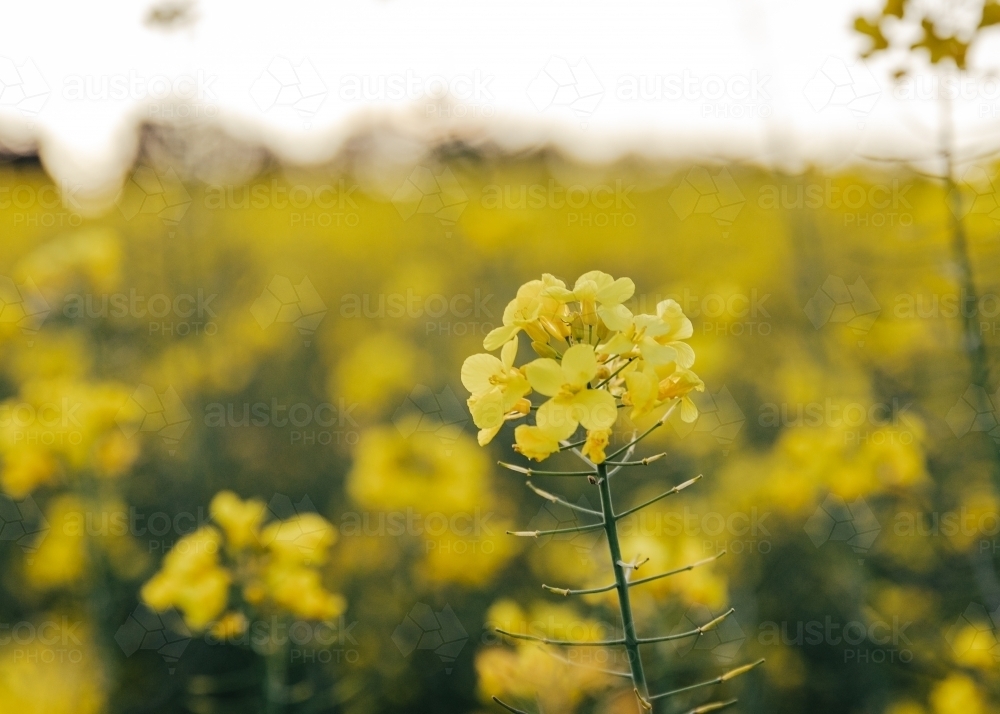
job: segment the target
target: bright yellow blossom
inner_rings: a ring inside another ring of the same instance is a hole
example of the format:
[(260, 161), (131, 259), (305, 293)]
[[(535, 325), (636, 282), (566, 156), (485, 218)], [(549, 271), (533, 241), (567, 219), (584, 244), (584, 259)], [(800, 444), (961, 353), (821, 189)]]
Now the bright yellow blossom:
[[(565, 283), (551, 275), (545, 274), (541, 280), (530, 281), (519, 288), (517, 295), (505, 308), (502, 318), (502, 325), (489, 332), (484, 341), (484, 348), (490, 351), (498, 349), (523, 330), (537, 343), (546, 343), (550, 333), (565, 312), (565, 308), (560, 300), (548, 294), (549, 289), (560, 288), (565, 289)], [(548, 324), (550, 332), (545, 332)]]
[(475, 424), (479, 428), (478, 441), (481, 447), (490, 442), (502, 426), (506, 417), (531, 390), (530, 384), (522, 372), (513, 366), (519, 343), (516, 335), (502, 347), (500, 360), (491, 354), (478, 354), (468, 357), (463, 364), (461, 374), (462, 383), (471, 394), (467, 402)]
[(581, 316), (584, 324), (596, 325), (598, 316), (610, 330), (620, 331), (627, 329), (632, 320), (632, 313), (623, 303), (633, 296), (635, 288), (633, 281), (628, 278), (620, 278), (616, 280), (609, 274), (599, 271), (590, 271), (580, 276), (576, 282), (572, 291), (557, 285), (549, 287), (544, 291), (544, 295), (554, 297), (562, 302), (577, 301), (581, 302)]
[(617, 420), (617, 407), (614, 397), (606, 390), (587, 388), (598, 372), (599, 366), (593, 346), (578, 344), (569, 348), (563, 356), (561, 363), (551, 358), (540, 358), (525, 366), (525, 373), (533, 389), (552, 398), (538, 408), (535, 426), (521, 425), (515, 430), (516, 448), (526, 456), (540, 460), (559, 449), (559, 442), (570, 437), (581, 423), (587, 430), (608, 430)]

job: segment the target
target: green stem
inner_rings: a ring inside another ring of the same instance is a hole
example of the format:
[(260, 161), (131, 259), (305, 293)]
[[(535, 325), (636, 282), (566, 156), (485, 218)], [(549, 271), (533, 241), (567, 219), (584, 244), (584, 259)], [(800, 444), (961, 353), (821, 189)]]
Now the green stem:
[(281, 645), (265, 654), (265, 684), (266, 710), (267, 714), (280, 714), (285, 711), (285, 705), (287, 698), (287, 650), (285, 645)]
[(598, 482), (602, 509), (604, 516), (604, 524), (614, 572), (624, 633), (624, 643), (628, 658), (633, 684), (637, 693), (644, 701), (648, 699), (648, 690), (639, 649), (639, 644), (630, 599), (627, 571), (622, 564), (623, 560), (618, 535), (606, 465), (598, 464)]

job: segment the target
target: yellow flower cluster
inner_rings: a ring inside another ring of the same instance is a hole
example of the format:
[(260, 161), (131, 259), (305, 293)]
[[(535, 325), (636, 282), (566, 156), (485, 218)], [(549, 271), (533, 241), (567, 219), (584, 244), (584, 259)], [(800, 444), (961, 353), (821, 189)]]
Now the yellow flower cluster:
[(124, 387), (113, 383), (90, 383), (63, 376), (24, 383), (18, 396), (0, 403), (0, 410), (7, 416), (0, 427), (0, 456), (4, 462), (0, 474), (0, 487), (13, 498), (23, 498), (41, 486), (57, 479), (64, 470), (73, 473), (87, 471), (101, 478), (116, 478), (127, 472), (139, 455), (139, 443), (127, 439), (115, 423), (116, 415), (129, 394)]
[(248, 622), (242, 612), (224, 612), (229, 605), (232, 586), (238, 586), (241, 600), (256, 611), (280, 612), (307, 619), (328, 620), (339, 616), (347, 606), (343, 597), (325, 589), (317, 566), (325, 562), (327, 550), (337, 539), (331, 524), (317, 514), (305, 513), (261, 527), (266, 516), (265, 503), (252, 499), (244, 502), (232, 492), (224, 491), (216, 495), (210, 506), (211, 515), (219, 527), (205, 526), (180, 540), (164, 559), (161, 569), (142, 589), (141, 596), (145, 603), (158, 612), (174, 606), (183, 612), (186, 623), (194, 630), (202, 631), (211, 625), (213, 634), (222, 637), (240, 634)]
[[(500, 358), (490, 354), (475, 354), (466, 359), (461, 374), (463, 384), (471, 394), (467, 402), (479, 433), (479, 444), (484, 445), (493, 439), (505, 421), (524, 417), (534, 408), (526, 397), (534, 390), (550, 399), (537, 407), (535, 425), (520, 424), (515, 431), (515, 449), (527, 457), (540, 461), (559, 450), (561, 442), (570, 438), (582, 424), (588, 435), (582, 452), (597, 464), (603, 461), (620, 404), (632, 406), (632, 419), (641, 417), (669, 400), (680, 400), (683, 421), (693, 422), (698, 412), (689, 394), (705, 387), (692, 369), (696, 354), (685, 341), (693, 334), (692, 324), (675, 300), (660, 301), (655, 314), (634, 314), (623, 304), (634, 295), (635, 285), (629, 278), (617, 278), (597, 270), (582, 274), (570, 291), (563, 281), (548, 274), (522, 285), (503, 313), (503, 325), (490, 332), (484, 340), (485, 350), (501, 350)], [(522, 331), (532, 340), (531, 346), (539, 357), (521, 367), (515, 366), (519, 343), (518, 336)]]

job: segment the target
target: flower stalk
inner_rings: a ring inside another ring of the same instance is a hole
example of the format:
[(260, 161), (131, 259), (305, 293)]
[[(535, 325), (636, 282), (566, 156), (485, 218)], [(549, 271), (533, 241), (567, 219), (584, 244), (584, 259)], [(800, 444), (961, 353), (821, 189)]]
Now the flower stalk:
[[(640, 637), (632, 607), (630, 588), (711, 564), (724, 553), (668, 571), (633, 580), (632, 575), (649, 559), (624, 557), (618, 526), (619, 520), (692, 486), (702, 478), (700, 474), (618, 514), (614, 509), (610, 479), (624, 468), (649, 467), (665, 457), (665, 452), (633, 459), (635, 448), (679, 410), (682, 421), (693, 423), (698, 413), (690, 393), (704, 390), (704, 384), (691, 369), (696, 356), (685, 340), (693, 335), (693, 325), (673, 299), (658, 303), (656, 314), (634, 314), (623, 304), (634, 292), (633, 281), (592, 270), (579, 278), (572, 290), (551, 274), (525, 284), (504, 311), (503, 324), (485, 338), (484, 349), (500, 351), (500, 357), (488, 354), (471, 355), (462, 366), (462, 382), (471, 395), (467, 401), (483, 447), (491, 441), (507, 421), (533, 416), (535, 423), (516, 426), (514, 451), (538, 462), (570, 449), (586, 466), (584, 470), (542, 470), (505, 462), (498, 465), (525, 477), (583, 477), (599, 491), (600, 511), (574, 504), (526, 480), (526, 485), (539, 497), (600, 520), (555, 530), (507, 531), (522, 538), (604, 531), (615, 581), (605, 586), (582, 589), (559, 588), (543, 584), (543, 590), (563, 597), (616, 592), (623, 636), (603, 641), (558, 639), (497, 629), (502, 636), (558, 647), (623, 647), (627, 656), (630, 671), (609, 673), (629, 679), (641, 711), (652, 711), (655, 702), (696, 689), (721, 684), (753, 668), (756, 664), (737, 668), (705, 682), (651, 696), (641, 654), (642, 645), (703, 636), (733, 614), (733, 609), (692, 630), (668, 635)], [(641, 418), (662, 406), (667, 408), (650, 427), (607, 455), (615, 423), (621, 410), (631, 407), (631, 419)], [(531, 346), (539, 358), (520, 367), (516, 365), (521, 332), (531, 338)], [(716, 711), (736, 702), (731, 699), (702, 705), (691, 713)], [(528, 714), (494, 696), (494, 702), (514, 714)], [(534, 391), (550, 399), (537, 406), (527, 399)], [(582, 427), (586, 438), (577, 436)]]

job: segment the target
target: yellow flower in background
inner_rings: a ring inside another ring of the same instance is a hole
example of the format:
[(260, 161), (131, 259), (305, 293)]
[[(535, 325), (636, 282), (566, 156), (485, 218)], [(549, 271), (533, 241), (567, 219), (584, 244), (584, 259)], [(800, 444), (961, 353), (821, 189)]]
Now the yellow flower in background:
[(99, 476), (110, 478), (117, 478), (127, 473), (139, 456), (141, 451), (141, 444), (139, 440), (129, 439), (121, 431), (112, 431), (99, 438), (94, 446), (93, 460), (95, 471)]
[(211, 526), (203, 526), (193, 533), (183, 537), (165, 557), (160, 571), (142, 587), (141, 598), (153, 610), (160, 612), (174, 606), (182, 612), (186, 623), (195, 631), (201, 631), (218, 618), (227, 606), (232, 575), (220, 564), (219, 551), (222, 540), (221, 533)]
[[(547, 651), (536, 643), (519, 640), (514, 649), (488, 647), (479, 651), (475, 662), (480, 694), (485, 702), (495, 695), (508, 700), (535, 702), (542, 712), (574, 712), (586, 698), (595, 696), (614, 685), (615, 679), (603, 671), (608, 666), (581, 666), (580, 662), (593, 661), (595, 652), (593, 648), (569, 648), (563, 656)], [(490, 607), (486, 617), (487, 627), (556, 638), (593, 641), (607, 638), (612, 628), (604, 623), (580, 616), (572, 607), (537, 604), (527, 614), (510, 600), (500, 600)], [(615, 652), (599, 650), (602, 663), (615, 662)]]
[(31, 623), (34, 631), (44, 627), (45, 637), (35, 637), (27, 642), (18, 642), (7, 636), (5, 644), (0, 645), (0, 711), (4, 714), (100, 714), (106, 710), (108, 684), (98, 649), (93, 645), (90, 623), (81, 623), (76, 616), (59, 613), (48, 613)]
[(588, 430), (608, 431), (617, 419), (617, 406), (613, 397), (607, 390), (589, 389), (589, 384), (598, 373), (599, 367), (593, 346), (579, 344), (568, 348), (560, 362), (550, 358), (540, 358), (526, 365), (524, 371), (531, 386), (535, 391), (552, 398), (538, 408), (535, 426), (521, 425), (515, 431), (516, 449), (529, 458), (541, 460), (559, 450), (561, 441), (570, 437), (581, 424)]
[(84, 500), (71, 495), (62, 495), (52, 500), (46, 511), (46, 518), (50, 527), (49, 532), (40, 534), (38, 549), (33, 558), (26, 563), (25, 570), (28, 580), (35, 588), (48, 590), (73, 584), (85, 579), (90, 561), (86, 534), (83, 528), (85, 515), (89, 511)]
[(408, 339), (390, 332), (382, 332), (371, 335), (364, 335), (351, 342), (332, 370), (328, 390), (334, 402), (342, 398), (349, 404), (359, 404), (358, 410), (368, 413), (377, 413), (396, 400), (412, 388), (427, 357)]
[(988, 710), (984, 695), (977, 683), (971, 678), (963, 674), (953, 673), (933, 686), (929, 699), (933, 714), (985, 714)]
[(211, 626), (210, 633), (215, 639), (223, 641), (241, 636), (247, 629), (249, 624), (243, 613), (237, 612), (228, 612)]
[(366, 508), (405, 511), (409, 508), (421, 513), (441, 512), (448, 514), (459, 512), (472, 512), (477, 508), (490, 509), (492, 502), (488, 487), (489, 466), (482, 452), (471, 439), (464, 435), (443, 440), (433, 433), (415, 431), (407, 438), (395, 426), (372, 428), (363, 433), (355, 450), (354, 463), (347, 477), (347, 491), (355, 502)]
[[(336, 532), (327, 520), (315, 513), (302, 513), (285, 520), (274, 521), (261, 528), (265, 512), (264, 503), (254, 499), (244, 501), (231, 491), (222, 491), (213, 498), (210, 509), (212, 515), (223, 531), (208, 525), (181, 539), (164, 559), (161, 570), (142, 587), (141, 597), (154, 610), (161, 611), (173, 606), (181, 611), (189, 627), (196, 631), (210, 629), (213, 635), (223, 638), (246, 629), (245, 614), (231, 611), (219, 618), (229, 605), (230, 585), (240, 585), (245, 601), (266, 612), (275, 610), (308, 619), (326, 620), (340, 616), (346, 607), (344, 597), (326, 590), (317, 566), (326, 560), (327, 550), (336, 540)], [(235, 560), (226, 561), (220, 551), (224, 533), (227, 546), (226, 552)]]
[(262, 531), (260, 540), (278, 560), (291, 564), (325, 563), (327, 549), (336, 542), (337, 532), (327, 520), (315, 513), (303, 513), (286, 520), (271, 523)]
[(263, 580), (267, 590), (267, 596), (281, 609), (299, 617), (316, 620), (328, 620), (338, 617), (346, 608), (346, 602), (343, 596), (329, 592), (323, 587), (319, 572), (314, 569), (283, 560), (279, 557), (270, 561), (265, 567)]
[(226, 536), (227, 544), (233, 548), (238, 549), (244, 548), (254, 543), (258, 540), (260, 526), (264, 518), (266, 506), (263, 502), (255, 499), (243, 501), (234, 493), (230, 491), (223, 491), (216, 494), (210, 505), (210, 513), (214, 521), (221, 526)]
[(462, 383), (471, 394), (468, 403), (475, 425), (479, 427), (478, 442), (482, 446), (490, 442), (502, 426), (506, 417), (532, 388), (521, 371), (513, 366), (519, 343), (516, 335), (502, 347), (500, 360), (489, 354), (475, 354), (466, 359), (462, 367), (461, 375)]
[(24, 498), (41, 485), (51, 482), (59, 472), (58, 463), (48, 451), (38, 447), (17, 445), (5, 451), (3, 457), (3, 465), (0, 471), (0, 483), (5, 493), (16, 499)]

